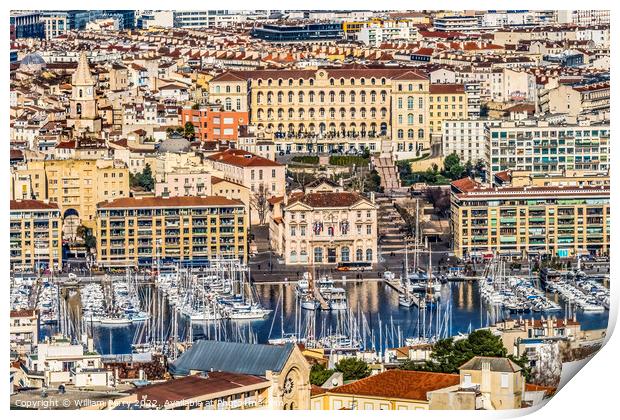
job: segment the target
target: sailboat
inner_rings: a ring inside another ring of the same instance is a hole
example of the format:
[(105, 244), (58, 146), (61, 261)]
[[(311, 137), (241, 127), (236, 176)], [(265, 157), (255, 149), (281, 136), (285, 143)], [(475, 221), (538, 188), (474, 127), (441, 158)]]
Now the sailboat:
[(408, 254), (408, 245), (405, 240), (405, 280), (403, 285), (404, 287), (403, 293), (399, 293), (399, 305), (405, 307), (411, 307), (415, 305), (415, 303), (410, 291), (409, 284), (409, 277)]
[[(300, 342), (304, 342), (305, 339), (300, 338), (300, 334), (296, 331), (292, 333), (285, 333), (284, 328), (284, 303), (282, 290), (280, 294), (281, 298), (280, 301), (281, 305), (280, 310), (280, 338), (268, 339), (268, 343), (274, 345), (279, 345), (288, 343), (292, 343), (296, 344)], [(298, 308), (297, 304), (298, 300), (297, 298), (295, 301), (295, 311), (296, 317), (298, 312)], [(297, 330), (297, 322), (295, 327)], [(276, 313), (278, 309), (276, 306)], [(273, 328), (273, 322), (272, 325)]]
[[(312, 272), (308, 272), (304, 273), (304, 280), (308, 280), (307, 281), (307, 287), (301, 291), (300, 305), (302, 309), (314, 311), (319, 307), (319, 303), (314, 295), (314, 265), (312, 261), (311, 268)], [(299, 281), (302, 284), (298, 284), (298, 287), (303, 287), (306, 283), (306, 282)]]

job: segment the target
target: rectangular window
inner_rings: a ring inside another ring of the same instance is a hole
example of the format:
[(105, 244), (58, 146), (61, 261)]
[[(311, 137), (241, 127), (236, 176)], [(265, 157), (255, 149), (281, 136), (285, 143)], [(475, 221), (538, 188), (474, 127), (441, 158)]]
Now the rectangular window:
[(509, 380), (508, 373), (502, 373), (501, 376), (501, 388), (508, 388), (509, 384)]

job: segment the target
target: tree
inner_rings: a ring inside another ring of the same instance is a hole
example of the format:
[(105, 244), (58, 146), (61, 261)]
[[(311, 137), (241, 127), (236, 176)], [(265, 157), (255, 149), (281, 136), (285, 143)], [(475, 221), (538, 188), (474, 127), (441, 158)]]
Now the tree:
[(443, 175), (452, 180), (455, 180), (461, 178), (465, 172), (465, 168), (460, 164), (460, 159), (458, 155), (454, 152), (444, 158), (444, 168)]
[(189, 138), (193, 139), (195, 136), (195, 129), (194, 125), (190, 122), (189, 121), (185, 123), (184, 130), (184, 136), (189, 139)]
[[(505, 348), (500, 337), (494, 335), (490, 330), (485, 329), (473, 331), (466, 339), (456, 341), (452, 338), (449, 338), (440, 340), (434, 345), (430, 360), (422, 365), (408, 364), (402, 367), (411, 370), (425, 370), (434, 372), (451, 373), (457, 373), (460, 366), (471, 359), (476, 356), (499, 357), (507, 357), (507, 350)], [(515, 358), (509, 355), (508, 358), (523, 368), (523, 373), (527, 380), (530, 373), (529, 366), (527, 362), (527, 357)]]
[(465, 165), (464, 169), (465, 173), (466, 176), (470, 176), (471, 177), (475, 176), (474, 169), (471, 159), (468, 159), (468, 160)]
[(329, 378), (335, 371), (331, 369), (327, 369), (322, 365), (316, 364), (312, 366), (310, 373), (310, 381), (312, 385), (322, 386)]
[(76, 235), (83, 240), (85, 246), (89, 252), (96, 247), (96, 238), (92, 235), (92, 230), (83, 225), (79, 225), (77, 228)]
[(145, 167), (141, 173), (136, 173), (134, 174), (130, 173), (130, 177), (129, 179), (130, 183), (130, 187), (139, 187), (145, 190), (149, 191), (153, 191), (155, 181), (154, 180), (151, 169), (150, 164), (146, 164)]
[(343, 381), (358, 380), (369, 376), (371, 372), (369, 368), (367, 363), (354, 357), (341, 359), (335, 366), (336, 371), (343, 373)]
[(150, 164), (147, 163), (144, 168), (142, 172), (141, 186), (146, 190), (151, 191), (154, 189), (154, 180)]

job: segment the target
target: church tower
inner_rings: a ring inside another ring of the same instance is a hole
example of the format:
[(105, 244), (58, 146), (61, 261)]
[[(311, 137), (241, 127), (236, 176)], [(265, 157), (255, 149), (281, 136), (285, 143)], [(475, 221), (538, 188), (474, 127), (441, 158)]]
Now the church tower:
[(85, 132), (96, 133), (101, 131), (101, 119), (98, 115), (95, 91), (95, 83), (90, 70), (86, 53), (82, 52), (79, 59), (77, 68), (72, 76), (72, 92), (70, 100), (70, 114), (67, 123), (67, 127), (73, 127), (78, 132), (83, 133)]

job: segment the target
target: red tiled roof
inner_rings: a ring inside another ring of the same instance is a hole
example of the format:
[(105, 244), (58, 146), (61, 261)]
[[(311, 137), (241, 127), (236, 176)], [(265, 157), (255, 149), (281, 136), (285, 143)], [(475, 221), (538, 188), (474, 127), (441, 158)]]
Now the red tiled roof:
[(290, 197), (289, 204), (290, 205), (299, 201), (311, 207), (317, 208), (336, 207), (350, 207), (358, 202), (366, 199), (356, 193), (350, 192), (317, 192), (313, 193), (301, 194)]
[(36, 316), (36, 310), (34, 309), (24, 309), (20, 310), (11, 310), (10, 313), (10, 317), (12, 318), (27, 317), (32, 317)]
[(269, 384), (267, 380), (258, 376), (224, 372), (209, 372), (208, 376), (194, 375), (165, 382), (139, 388), (135, 391), (138, 401), (146, 401), (160, 406), (179, 401), (190, 401), (202, 396), (235, 390), (235, 389), (262, 383)]
[(459, 190), (463, 192), (466, 192), (472, 190), (478, 186), (479, 184), (472, 180), (471, 178), (467, 177), (468, 178), (463, 178), (452, 182), (451, 185)]
[(326, 394), (327, 390), (323, 388), (313, 384), (311, 386), (311, 396)]
[(36, 200), (10, 200), (10, 209), (13, 210), (58, 210), (58, 205), (54, 203), (46, 203), (42, 201)]
[(238, 149), (229, 149), (222, 152), (211, 155), (207, 159), (221, 162), (235, 166), (242, 167), (267, 166), (282, 166), (281, 164), (246, 151)]
[(460, 383), (460, 378), (458, 374), (449, 374), (430, 372), (395, 370), (388, 370), (388, 371), (328, 390), (329, 393), (338, 394), (348, 394), (377, 397), (403, 399), (421, 401), (427, 401), (427, 393), (439, 389), (456, 385)]
[(526, 383), (525, 386), (525, 391), (527, 392), (544, 391), (546, 396), (551, 396), (556, 393), (557, 388), (555, 387), (544, 386)]
[(97, 207), (101, 209), (114, 208), (145, 208), (168, 207), (200, 207), (223, 206), (233, 206), (244, 205), (241, 201), (234, 199), (229, 199), (218, 196), (199, 197), (191, 196), (182, 196), (180, 197), (130, 197), (120, 198), (110, 201), (106, 201), (98, 203)]
[(431, 84), (429, 90), (430, 94), (464, 94), (464, 86), (459, 84)]

